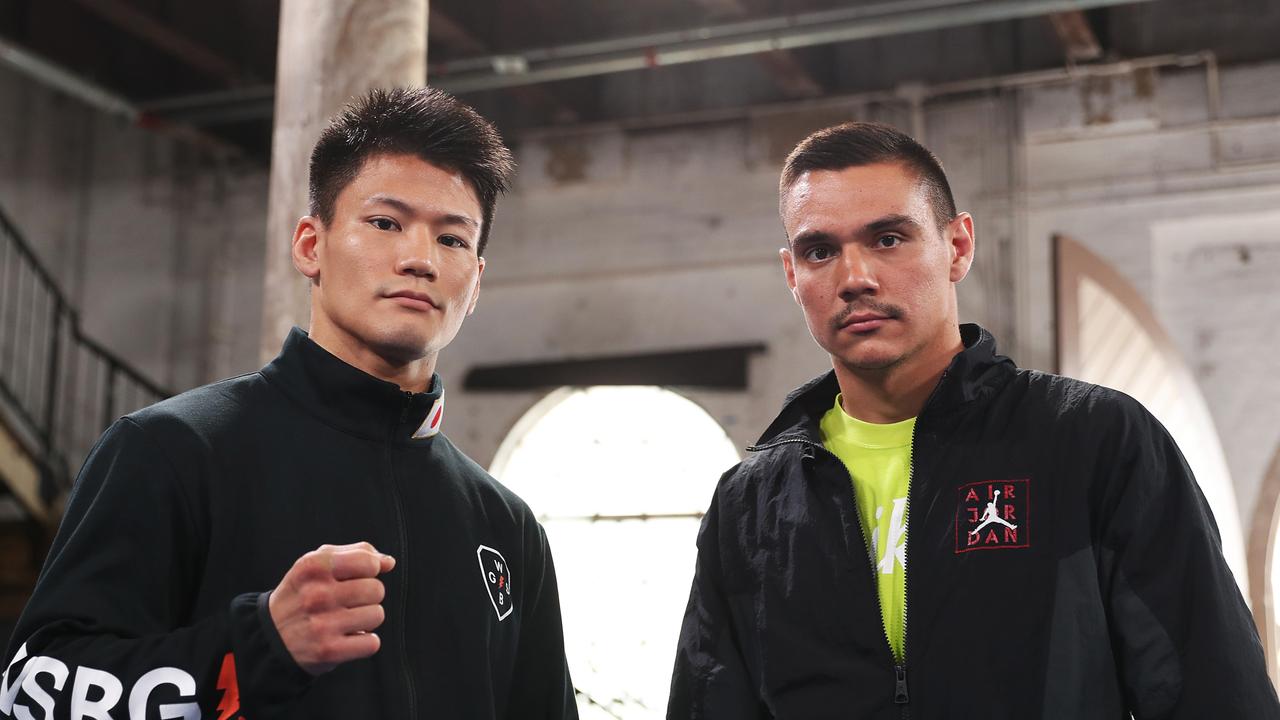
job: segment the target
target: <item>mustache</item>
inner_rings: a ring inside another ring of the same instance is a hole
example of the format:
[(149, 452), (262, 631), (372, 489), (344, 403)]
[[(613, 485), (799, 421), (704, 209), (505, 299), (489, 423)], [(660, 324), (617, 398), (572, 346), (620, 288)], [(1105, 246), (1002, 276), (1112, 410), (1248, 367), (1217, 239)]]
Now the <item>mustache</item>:
[(891, 319), (900, 319), (905, 312), (898, 306), (869, 299), (860, 299), (850, 303), (833, 318), (832, 327), (837, 330), (843, 327), (851, 316), (857, 313), (869, 313), (879, 315)]

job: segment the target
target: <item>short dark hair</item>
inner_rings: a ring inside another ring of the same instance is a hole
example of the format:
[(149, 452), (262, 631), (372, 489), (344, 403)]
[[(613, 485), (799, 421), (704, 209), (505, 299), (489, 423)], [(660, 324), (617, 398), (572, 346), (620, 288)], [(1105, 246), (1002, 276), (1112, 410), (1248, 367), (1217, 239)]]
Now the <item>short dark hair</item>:
[(937, 224), (941, 227), (957, 215), (953, 196), (941, 163), (933, 153), (908, 135), (888, 125), (868, 122), (851, 122), (815, 131), (798, 144), (785, 161), (779, 188), (785, 192), (806, 172), (814, 170), (841, 170), (847, 168), (887, 162), (897, 162), (907, 166), (924, 186)]
[(327, 224), (332, 222), (337, 199), (342, 190), (354, 180), (369, 158), (381, 155), (411, 155), (460, 174), (469, 182), (480, 200), (483, 218), (477, 253), (483, 253), (490, 232), (497, 196), (507, 190), (515, 169), (514, 159), (495, 127), (472, 108), (445, 92), (434, 88), (397, 88), (374, 90), (348, 104), (323, 130), (311, 154), (309, 182), (309, 212)]

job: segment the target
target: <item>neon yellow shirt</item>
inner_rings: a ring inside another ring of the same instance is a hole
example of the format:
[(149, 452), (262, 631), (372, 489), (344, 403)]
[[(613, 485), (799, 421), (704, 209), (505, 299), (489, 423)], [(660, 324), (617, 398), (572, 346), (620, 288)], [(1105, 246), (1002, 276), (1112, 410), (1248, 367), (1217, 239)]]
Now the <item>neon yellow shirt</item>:
[(905, 560), (907, 496), (911, 457), (911, 442), (916, 418), (890, 424), (872, 424), (849, 416), (842, 410), (841, 397), (837, 395), (834, 407), (825, 413), (820, 422), (820, 433), (824, 446), (843, 461), (853, 480), (853, 489), (863, 530), (875, 561), (882, 618), (889, 644), (897, 661), (903, 661), (905, 593)]

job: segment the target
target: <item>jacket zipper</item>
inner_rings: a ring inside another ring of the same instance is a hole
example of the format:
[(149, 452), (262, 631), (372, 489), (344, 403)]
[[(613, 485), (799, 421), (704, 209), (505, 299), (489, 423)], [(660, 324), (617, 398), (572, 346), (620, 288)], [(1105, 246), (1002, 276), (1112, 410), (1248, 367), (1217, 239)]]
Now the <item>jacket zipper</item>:
[[(903, 562), (904, 574), (902, 658), (899, 665), (895, 666), (895, 703), (901, 705), (901, 713), (903, 720), (907, 720), (909, 716), (909, 698), (906, 674), (906, 661), (908, 622), (908, 604), (909, 600), (908, 587), (910, 573), (907, 570), (907, 566), (910, 542), (912, 535), (910, 528), (910, 512), (916, 453), (915, 446), (916, 430), (919, 424), (919, 415), (912, 427), (909, 456), (907, 487), (903, 521), (906, 532), (903, 545)], [(946, 375), (945, 370), (941, 379)]]
[(877, 562), (870, 546), (870, 540), (859, 513), (856, 494), (853, 490), (853, 479), (842, 461), (824, 446), (806, 438), (789, 438), (762, 445), (748, 446), (748, 451), (759, 451), (790, 443), (800, 444), (821, 450), (835, 460), (848, 477), (855, 517), (862, 532), (864, 544), (871, 567), (873, 586), (886, 642), (895, 672), (894, 702), (901, 706), (901, 717), (905, 720), (909, 718), (909, 698), (906, 659), (908, 628), (909, 575), (906, 562), (912, 536), (910, 525), (910, 508), (915, 466), (916, 433), (920, 419), (949, 374), (949, 368), (942, 373), (937, 384), (928, 397), (912, 428), (906, 502), (904, 508), (904, 525), (906, 529), (903, 556), (904, 578), (903, 619), (903, 647), (901, 659), (895, 658), (889, 638), (889, 631), (884, 619), (883, 605), (878, 592)]
[(912, 427), (906, 501), (904, 508), (904, 525), (906, 529), (903, 553), (904, 580), (903, 615), (903, 657), (900, 665), (895, 667), (895, 703), (901, 704), (901, 718), (908, 720), (910, 714), (906, 672), (906, 660), (908, 632), (908, 621), (909, 587), (910, 573), (906, 570), (912, 533), (910, 527), (910, 512), (916, 455), (916, 439), (921, 420), (925, 413), (949, 375), (950, 366), (942, 372), (937, 383), (927, 398)]
[[(907, 717), (905, 705), (910, 698), (907, 691), (905, 658), (906, 644), (906, 625), (907, 609), (905, 598), (907, 575), (904, 562), (903, 656), (900, 661), (894, 654), (887, 624), (884, 618), (883, 603), (878, 592), (878, 564), (873, 551), (867, 530), (864, 525), (859, 511), (857, 495), (853, 488), (853, 478), (840, 459), (823, 445), (804, 438), (788, 438), (764, 445), (752, 446), (746, 449), (753, 451), (763, 450), (786, 444), (799, 444), (821, 451), (830, 457), (845, 472), (854, 510), (854, 515), (862, 536), (863, 544), (871, 573), (872, 587), (882, 628), (882, 633), (895, 674), (894, 699), (895, 704), (903, 705), (903, 718)], [(909, 523), (910, 486), (913, 469), (909, 466), (907, 506), (904, 510), (904, 524)], [(904, 545), (910, 542), (911, 532), (908, 524)], [(906, 551), (904, 546), (904, 560)]]
[(400, 550), (397, 565), (403, 579), (401, 585), (403, 589), (399, 617), (402, 636), (400, 643), (401, 664), (408, 695), (408, 718), (416, 718), (416, 693), (410, 668), (406, 640), (408, 596), (408, 550), (407, 533), (401, 496), (395, 469), (392, 448), (395, 433), (407, 418), (412, 397), (411, 393), (406, 393), (400, 419), (387, 442), (386, 450), (400, 544)]

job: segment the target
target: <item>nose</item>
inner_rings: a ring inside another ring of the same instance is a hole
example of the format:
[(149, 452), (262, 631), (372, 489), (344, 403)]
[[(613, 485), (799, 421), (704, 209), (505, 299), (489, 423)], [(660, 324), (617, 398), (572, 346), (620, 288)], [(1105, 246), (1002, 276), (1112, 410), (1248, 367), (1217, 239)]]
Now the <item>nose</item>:
[(396, 267), (397, 273), (434, 280), (437, 274), (435, 252), (437, 246), (432, 237), (420, 238), (414, 237), (404, 241)]
[(863, 295), (870, 294), (875, 295), (879, 290), (879, 285), (875, 274), (872, 260), (866, 251), (859, 247), (851, 244), (845, 247), (841, 255), (839, 266), (841, 275), (838, 290), (840, 298), (845, 302), (852, 302)]

